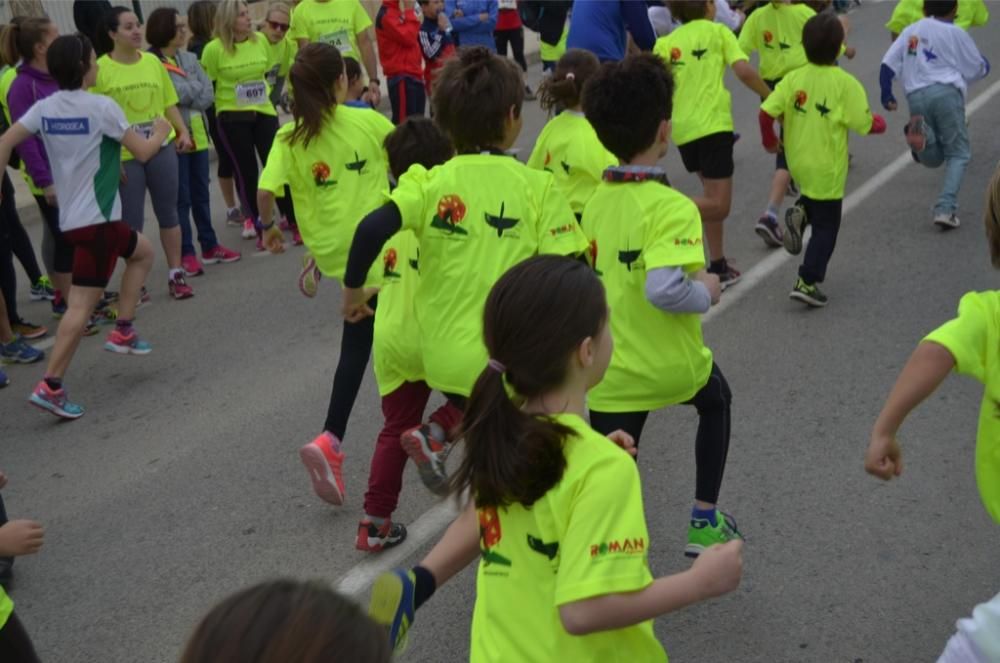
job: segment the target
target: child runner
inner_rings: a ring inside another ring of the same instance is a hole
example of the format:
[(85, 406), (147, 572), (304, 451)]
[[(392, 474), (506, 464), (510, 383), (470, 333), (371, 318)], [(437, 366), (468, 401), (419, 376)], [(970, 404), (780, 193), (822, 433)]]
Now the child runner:
[[(406, 528), (390, 519), (398, 503), (407, 456), (400, 444), (400, 437), (406, 431), (421, 424), (431, 391), (424, 379), (418, 336), (412, 333), (412, 322), (415, 318), (414, 300), (419, 278), (419, 247), (413, 232), (406, 230), (395, 234), (385, 245), (382, 258), (383, 270), (375, 321), (373, 350), (375, 375), (381, 399), (384, 423), (376, 441), (364, 503), (364, 519), (359, 523), (356, 548), (373, 553), (402, 542), (406, 536)], [(430, 169), (448, 160), (454, 154), (451, 144), (434, 123), (426, 118), (410, 117), (384, 139), (392, 177), (397, 180), (415, 163)], [(429, 418), (444, 430), (453, 430), (461, 420), (461, 411), (447, 401)]]
[(270, 99), (274, 107), (283, 106), (288, 113), (287, 104), (283, 95), (284, 82), (297, 50), (297, 43), (293, 40), (286, 37), (290, 26), (290, 10), (287, 4), (280, 2), (273, 2), (268, 5), (266, 17), (260, 26), (262, 34), (266, 37), (272, 53), (271, 58), (273, 65), (266, 75), (266, 79), (271, 88)]
[[(890, 32), (892, 40), (896, 40), (900, 33), (907, 27), (921, 20), (925, 16), (924, 7), (924, 0), (899, 0), (889, 20), (885, 26)], [(955, 24), (965, 30), (975, 27), (985, 25), (989, 19), (989, 12), (984, 0), (958, 0), (958, 13), (955, 19)]]
[(347, 87), (344, 104), (355, 108), (372, 109), (371, 103), (364, 100), (366, 90), (360, 64), (354, 58), (348, 57), (343, 58)]
[[(388, 192), (388, 166), (382, 145), (393, 125), (380, 113), (342, 106), (347, 84), (340, 52), (330, 44), (314, 43), (301, 47), (288, 76), (296, 99), (293, 108), (295, 121), (282, 127), (267, 159), (259, 190), (259, 207), (266, 217), (272, 208), (275, 194), (289, 187), (300, 215), (300, 230), (314, 266), (327, 276), (343, 281), (351, 240), (359, 220), (386, 200)], [(300, 450), (300, 456), (309, 473), (316, 493), (324, 500), (340, 506), (344, 499), (341, 444), (344, 439), (347, 422), (363, 378), (372, 349), (373, 319), (344, 322), (338, 364), (335, 375), (326, 420), (320, 434)], [(283, 251), (281, 231), (272, 223), (264, 226), (265, 242), (272, 253)]]
[(731, 29), (715, 21), (715, 4), (714, 0), (671, 1), (670, 8), (674, 18), (683, 24), (655, 43), (654, 52), (670, 64), (676, 85), (672, 133), (687, 171), (698, 175), (703, 187), (703, 195), (693, 199), (701, 215), (710, 260), (707, 271), (718, 276), (723, 289), (738, 282), (742, 274), (725, 258), (723, 225), (731, 210), (734, 166), (733, 157), (734, 135), (730, 92), (725, 87), (726, 68), (730, 67), (743, 84), (763, 98), (768, 96), (770, 90), (747, 59)]
[[(903, 469), (902, 454), (897, 435), (906, 418), (918, 405), (935, 392), (953, 370), (969, 376), (985, 385), (980, 410), (975, 456), (975, 475), (982, 503), (993, 520), (1000, 524), (1000, 420), (997, 416), (1000, 401), (1000, 290), (965, 293), (959, 304), (957, 317), (933, 331), (918, 345), (901, 372), (873, 428), (864, 466), (867, 472), (886, 481), (901, 476)], [(1000, 594), (987, 603), (976, 608), (973, 619), (959, 621), (957, 634), (951, 638), (941, 659), (945, 663), (986, 662), (998, 660), (1000, 651)], [(992, 265), (1000, 270), (1000, 168), (989, 183), (984, 220)]]
[(944, 181), (933, 210), (933, 223), (945, 230), (959, 227), (957, 195), (971, 155), (965, 111), (967, 83), (984, 77), (989, 73), (990, 65), (967, 33), (954, 24), (958, 3), (954, 0), (929, 0), (923, 3), (927, 17), (904, 29), (884, 56), (880, 76), (882, 106), (893, 112), (898, 106), (892, 92), (892, 79), (897, 76), (901, 78), (911, 117), (905, 129), (906, 139), (916, 161), (929, 168), (945, 167)]
[(541, 108), (559, 113), (542, 128), (527, 163), (529, 167), (550, 172), (566, 197), (577, 219), (581, 217), (584, 206), (598, 185), (605, 169), (618, 163), (618, 159), (603, 146), (582, 111), (582, 95), (587, 81), (599, 71), (600, 63), (591, 52), (572, 48), (560, 59), (553, 75), (543, 83), (539, 90)]
[(279, 579), (264, 582), (236, 593), (221, 602), (205, 615), (186, 644), (179, 663), (219, 663), (223, 661), (271, 661), (285, 663), (331, 663), (335, 661), (349, 661), (353, 663), (391, 663), (391, 650), (380, 627), (364, 615), (354, 602), (338, 594), (327, 583)]
[(115, 353), (143, 355), (150, 352), (149, 344), (141, 340), (131, 324), (141, 288), (152, 265), (153, 253), (150, 242), (122, 221), (122, 206), (118, 191), (121, 151), (118, 142), (140, 161), (152, 159), (171, 132), (171, 125), (161, 118), (154, 118), (148, 134), (133, 128), (115, 101), (84, 91), (97, 81), (98, 69), (92, 45), (84, 36), (62, 36), (53, 41), (47, 53), (48, 69), (61, 91), (39, 101), (0, 138), (0, 163), (5, 163), (12, 149), (33, 135), (40, 134), (51, 165), (60, 216), (60, 229), (74, 247), (72, 290), (68, 310), (60, 323), (46, 373), (29, 398), (31, 403), (67, 420), (81, 417), (85, 408), (69, 401), (62, 381), (91, 313), (102, 296), (120, 256), (126, 260), (116, 326), (108, 335), (104, 348)]
[(419, 40), (422, 19), (414, 12), (415, 0), (383, 0), (375, 19), (375, 29), (381, 66), (386, 77), (392, 111), (392, 122), (397, 125), (410, 116), (424, 116), (426, 104), (426, 96), (423, 81), (423, 58)]
[(668, 186), (665, 172), (656, 165), (668, 150), (673, 92), (673, 79), (657, 55), (644, 55), (606, 66), (589, 84), (583, 109), (602, 143), (616, 155), (623, 166), (609, 169), (583, 212), (582, 227), (591, 243), (592, 264), (605, 285), (612, 314), (610, 324), (617, 346), (604, 380), (588, 394), (591, 425), (604, 435), (621, 428), (638, 443), (649, 412), (673, 404), (690, 404), (698, 410), (699, 422), (695, 443), (696, 487), (685, 554), (694, 558), (711, 545), (742, 537), (731, 517), (716, 508), (731, 438), (731, 393), (726, 380), (703, 341), (700, 316), (719, 300), (719, 276), (705, 272), (701, 220), (694, 202)]
[(178, 95), (178, 109), (193, 141), (193, 149), (177, 154), (178, 172), (178, 190), (177, 213), (182, 233), (182, 266), (186, 276), (197, 276), (205, 273), (194, 249), (190, 217), (194, 218), (205, 264), (230, 263), (240, 260), (242, 254), (220, 245), (212, 226), (209, 185), (209, 146), (204, 111), (212, 105), (214, 93), (212, 84), (201, 67), (196, 56), (182, 49), (188, 40), (186, 18), (173, 8), (159, 7), (150, 14), (145, 27), (145, 36), (151, 47), (150, 52), (158, 58), (166, 69)]
[[(504, 153), (515, 143), (522, 126), (523, 85), (519, 68), (482, 47), (463, 48), (443, 69), (432, 99), (435, 119), (449, 137), (458, 155), (430, 172), (416, 164), (400, 180), (388, 203), (365, 219), (355, 234), (345, 275), (343, 309), (348, 321), (362, 320), (373, 313), (363, 289), (366, 274), (388, 239), (401, 229), (413, 230), (421, 246), (421, 274), (414, 305), (416, 311), (433, 311), (435, 315), (418, 315), (415, 321), (427, 383), (461, 409), (479, 369), (485, 362), (480, 313), (485, 296), (496, 280), (511, 266), (539, 252), (574, 256), (586, 251), (586, 242), (568, 204), (549, 173), (529, 168)], [(400, 442), (415, 461), (426, 486), (440, 495), (448, 491), (444, 464), (450, 432), (433, 422), (405, 432)]]
[[(804, 24), (816, 13), (805, 4), (792, 4), (787, 0), (772, 0), (749, 15), (740, 32), (738, 44), (747, 56), (759, 50), (759, 74), (771, 90), (789, 72), (806, 64), (806, 57), (802, 47), (802, 31)], [(755, 225), (755, 231), (768, 247), (781, 247), (783, 243), (783, 233), (777, 219), (784, 196), (795, 194), (795, 187), (790, 176), (784, 150), (779, 149), (776, 154), (775, 171), (768, 196), (767, 206)]]
[[(39, 660), (30, 637), (14, 612), (14, 604), (0, 585), (0, 660), (21, 663), (35, 663)], [(0, 497), (0, 558), (10, 559), (11, 563), (14, 557), (38, 553), (44, 542), (44, 529), (39, 523), (29, 520), (7, 520), (2, 499)], [(7, 484), (7, 476), (0, 470), (0, 490)], [(6, 581), (9, 581), (9, 568)]]
[(141, 51), (143, 35), (137, 16), (125, 7), (116, 7), (106, 16), (103, 30), (97, 34), (107, 53), (100, 58), (97, 81), (93, 92), (107, 96), (117, 103), (138, 133), (150, 135), (153, 118), (165, 116), (175, 128), (169, 137), (177, 139), (167, 144), (147, 163), (136, 161), (126, 148), (122, 148), (122, 182), (120, 186), (123, 220), (137, 232), (142, 232), (147, 188), (151, 194), (153, 208), (160, 228), (160, 237), (169, 270), (168, 290), (171, 297), (178, 300), (193, 297), (193, 289), (186, 283), (181, 262), (182, 235), (177, 212), (178, 190), (177, 153), (189, 151), (192, 146), (190, 134), (177, 107), (178, 97), (167, 72), (154, 55)]
[[(629, 453), (587, 425), (584, 419), (588, 390), (600, 382), (614, 353), (608, 306), (600, 280), (580, 261), (552, 256), (540, 256), (526, 260), (508, 271), (493, 287), (485, 304), (483, 333), (489, 358), (469, 398), (463, 430), (467, 453), (451, 484), (456, 494), (468, 490), (473, 500), (431, 553), (466, 563), (481, 550), (471, 637), (471, 661), (667, 661), (666, 655), (653, 632), (653, 618), (737, 589), (742, 571), (740, 540), (709, 549), (687, 571), (653, 580), (648, 567), (649, 537), (646, 526), (639, 472)], [(444, 578), (422, 565), (412, 572), (396, 571), (376, 579), (370, 607), (373, 618), (390, 626), (390, 641), (400, 645), (417, 603), (423, 603)], [(614, 437), (625, 446), (630, 441), (619, 431)]]
[(424, 78), (427, 95), (430, 96), (435, 78), (446, 60), (454, 55), (455, 49), (454, 41), (452, 37), (453, 29), (444, 8), (444, 0), (418, 0), (423, 16), (419, 38), (424, 60)]
[[(802, 42), (809, 62), (787, 76), (761, 106), (765, 115), (783, 122), (784, 148), (790, 170), (801, 187), (801, 196), (785, 215), (784, 247), (794, 256), (802, 251), (802, 235), (807, 225), (812, 227), (812, 232), (796, 282), (789, 296), (812, 307), (825, 307), (829, 298), (816, 285), (823, 282), (838, 237), (848, 168), (848, 129), (861, 135), (885, 133), (886, 125), (882, 117), (871, 113), (863, 86), (851, 75), (834, 64), (843, 44), (843, 26), (834, 14), (824, 13), (810, 18), (803, 29)], [(765, 143), (774, 147), (778, 140), (769, 121), (762, 121), (761, 127), (767, 136)]]

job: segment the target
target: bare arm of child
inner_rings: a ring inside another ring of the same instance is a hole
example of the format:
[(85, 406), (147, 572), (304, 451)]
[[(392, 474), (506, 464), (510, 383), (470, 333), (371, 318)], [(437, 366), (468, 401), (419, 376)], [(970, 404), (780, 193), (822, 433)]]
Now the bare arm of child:
[[(270, 253), (275, 254), (283, 253), (285, 249), (284, 238), (282, 231), (277, 225), (272, 222), (271, 225), (263, 230), (263, 243)], [(257, 196), (258, 208), (261, 220), (273, 218), (273, 210), (276, 198), (275, 193), (269, 190), (259, 187)]]
[(772, 93), (770, 89), (763, 80), (756, 69), (745, 60), (738, 60), (732, 64), (733, 71), (743, 84), (758, 95), (762, 100), (767, 98)]
[(467, 505), (446, 531), (444, 535), (419, 564), (431, 572), (438, 588), (470, 564), (480, 555), (479, 540), (479, 524), (473, 500), (469, 500)]
[(936, 390), (941, 383), (955, 367), (956, 362), (949, 350), (937, 343), (927, 341), (920, 343), (907, 362), (899, 376), (874, 426), (865, 459), (865, 471), (885, 481), (902, 473), (902, 453), (896, 438), (897, 431), (911, 411)]
[(154, 120), (153, 127), (153, 132), (147, 139), (130, 127), (122, 136), (121, 143), (135, 158), (142, 162), (147, 162), (158, 153), (164, 141), (170, 133), (171, 125), (163, 117), (159, 117)]

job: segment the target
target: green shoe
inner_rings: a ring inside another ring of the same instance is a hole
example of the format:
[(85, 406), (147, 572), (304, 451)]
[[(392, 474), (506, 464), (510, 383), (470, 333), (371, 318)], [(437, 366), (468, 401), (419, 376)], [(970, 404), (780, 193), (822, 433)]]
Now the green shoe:
[(735, 522), (730, 515), (724, 513), (720, 510), (716, 510), (716, 522), (715, 526), (708, 519), (691, 519), (688, 534), (688, 542), (684, 553), (686, 557), (696, 558), (706, 549), (713, 545), (725, 543), (732, 540), (743, 540), (743, 536), (739, 531)]
[(399, 654), (405, 649), (407, 641), (407, 632), (415, 617), (415, 608), (414, 604), (416, 579), (413, 572), (400, 569), (395, 569), (379, 576), (373, 585), (369, 608), (369, 615), (375, 622), (383, 625), (388, 629), (390, 642), (395, 654)]
[(783, 243), (786, 251), (792, 255), (798, 255), (802, 249), (802, 236), (808, 222), (805, 210), (802, 205), (798, 203), (786, 210), (785, 219), (786, 230), (783, 236)]
[(800, 276), (789, 295), (791, 299), (800, 301), (805, 303), (811, 307), (826, 307), (828, 300), (827, 296), (814, 284), (807, 284)]

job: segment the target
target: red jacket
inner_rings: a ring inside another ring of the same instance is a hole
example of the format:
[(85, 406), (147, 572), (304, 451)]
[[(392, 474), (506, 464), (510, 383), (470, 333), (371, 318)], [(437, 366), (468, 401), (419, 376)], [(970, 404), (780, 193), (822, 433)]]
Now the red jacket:
[(399, 0), (384, 0), (377, 14), (375, 24), (380, 63), (386, 78), (404, 75), (419, 79), (423, 79), (423, 58), (419, 40), (421, 21), (412, 9), (407, 9), (404, 13), (399, 10)]

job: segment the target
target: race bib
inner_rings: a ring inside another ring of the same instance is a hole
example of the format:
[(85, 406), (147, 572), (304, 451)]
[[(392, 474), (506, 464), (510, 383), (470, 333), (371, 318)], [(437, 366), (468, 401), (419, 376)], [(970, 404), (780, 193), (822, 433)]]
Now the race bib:
[(498, 5), (498, 9), (517, 9), (517, 5), (516, 0), (499, 0)]
[(236, 86), (236, 100), (237, 106), (244, 106), (259, 105), (267, 102), (267, 86), (266, 82), (262, 80), (241, 83)]
[(138, 134), (147, 140), (154, 134), (153, 121), (138, 123), (132, 126), (132, 129)]
[(353, 48), (350, 37), (350, 33), (346, 30), (339, 31), (330, 33), (323, 35), (319, 38), (320, 42), (335, 46), (342, 54), (352, 52)]

